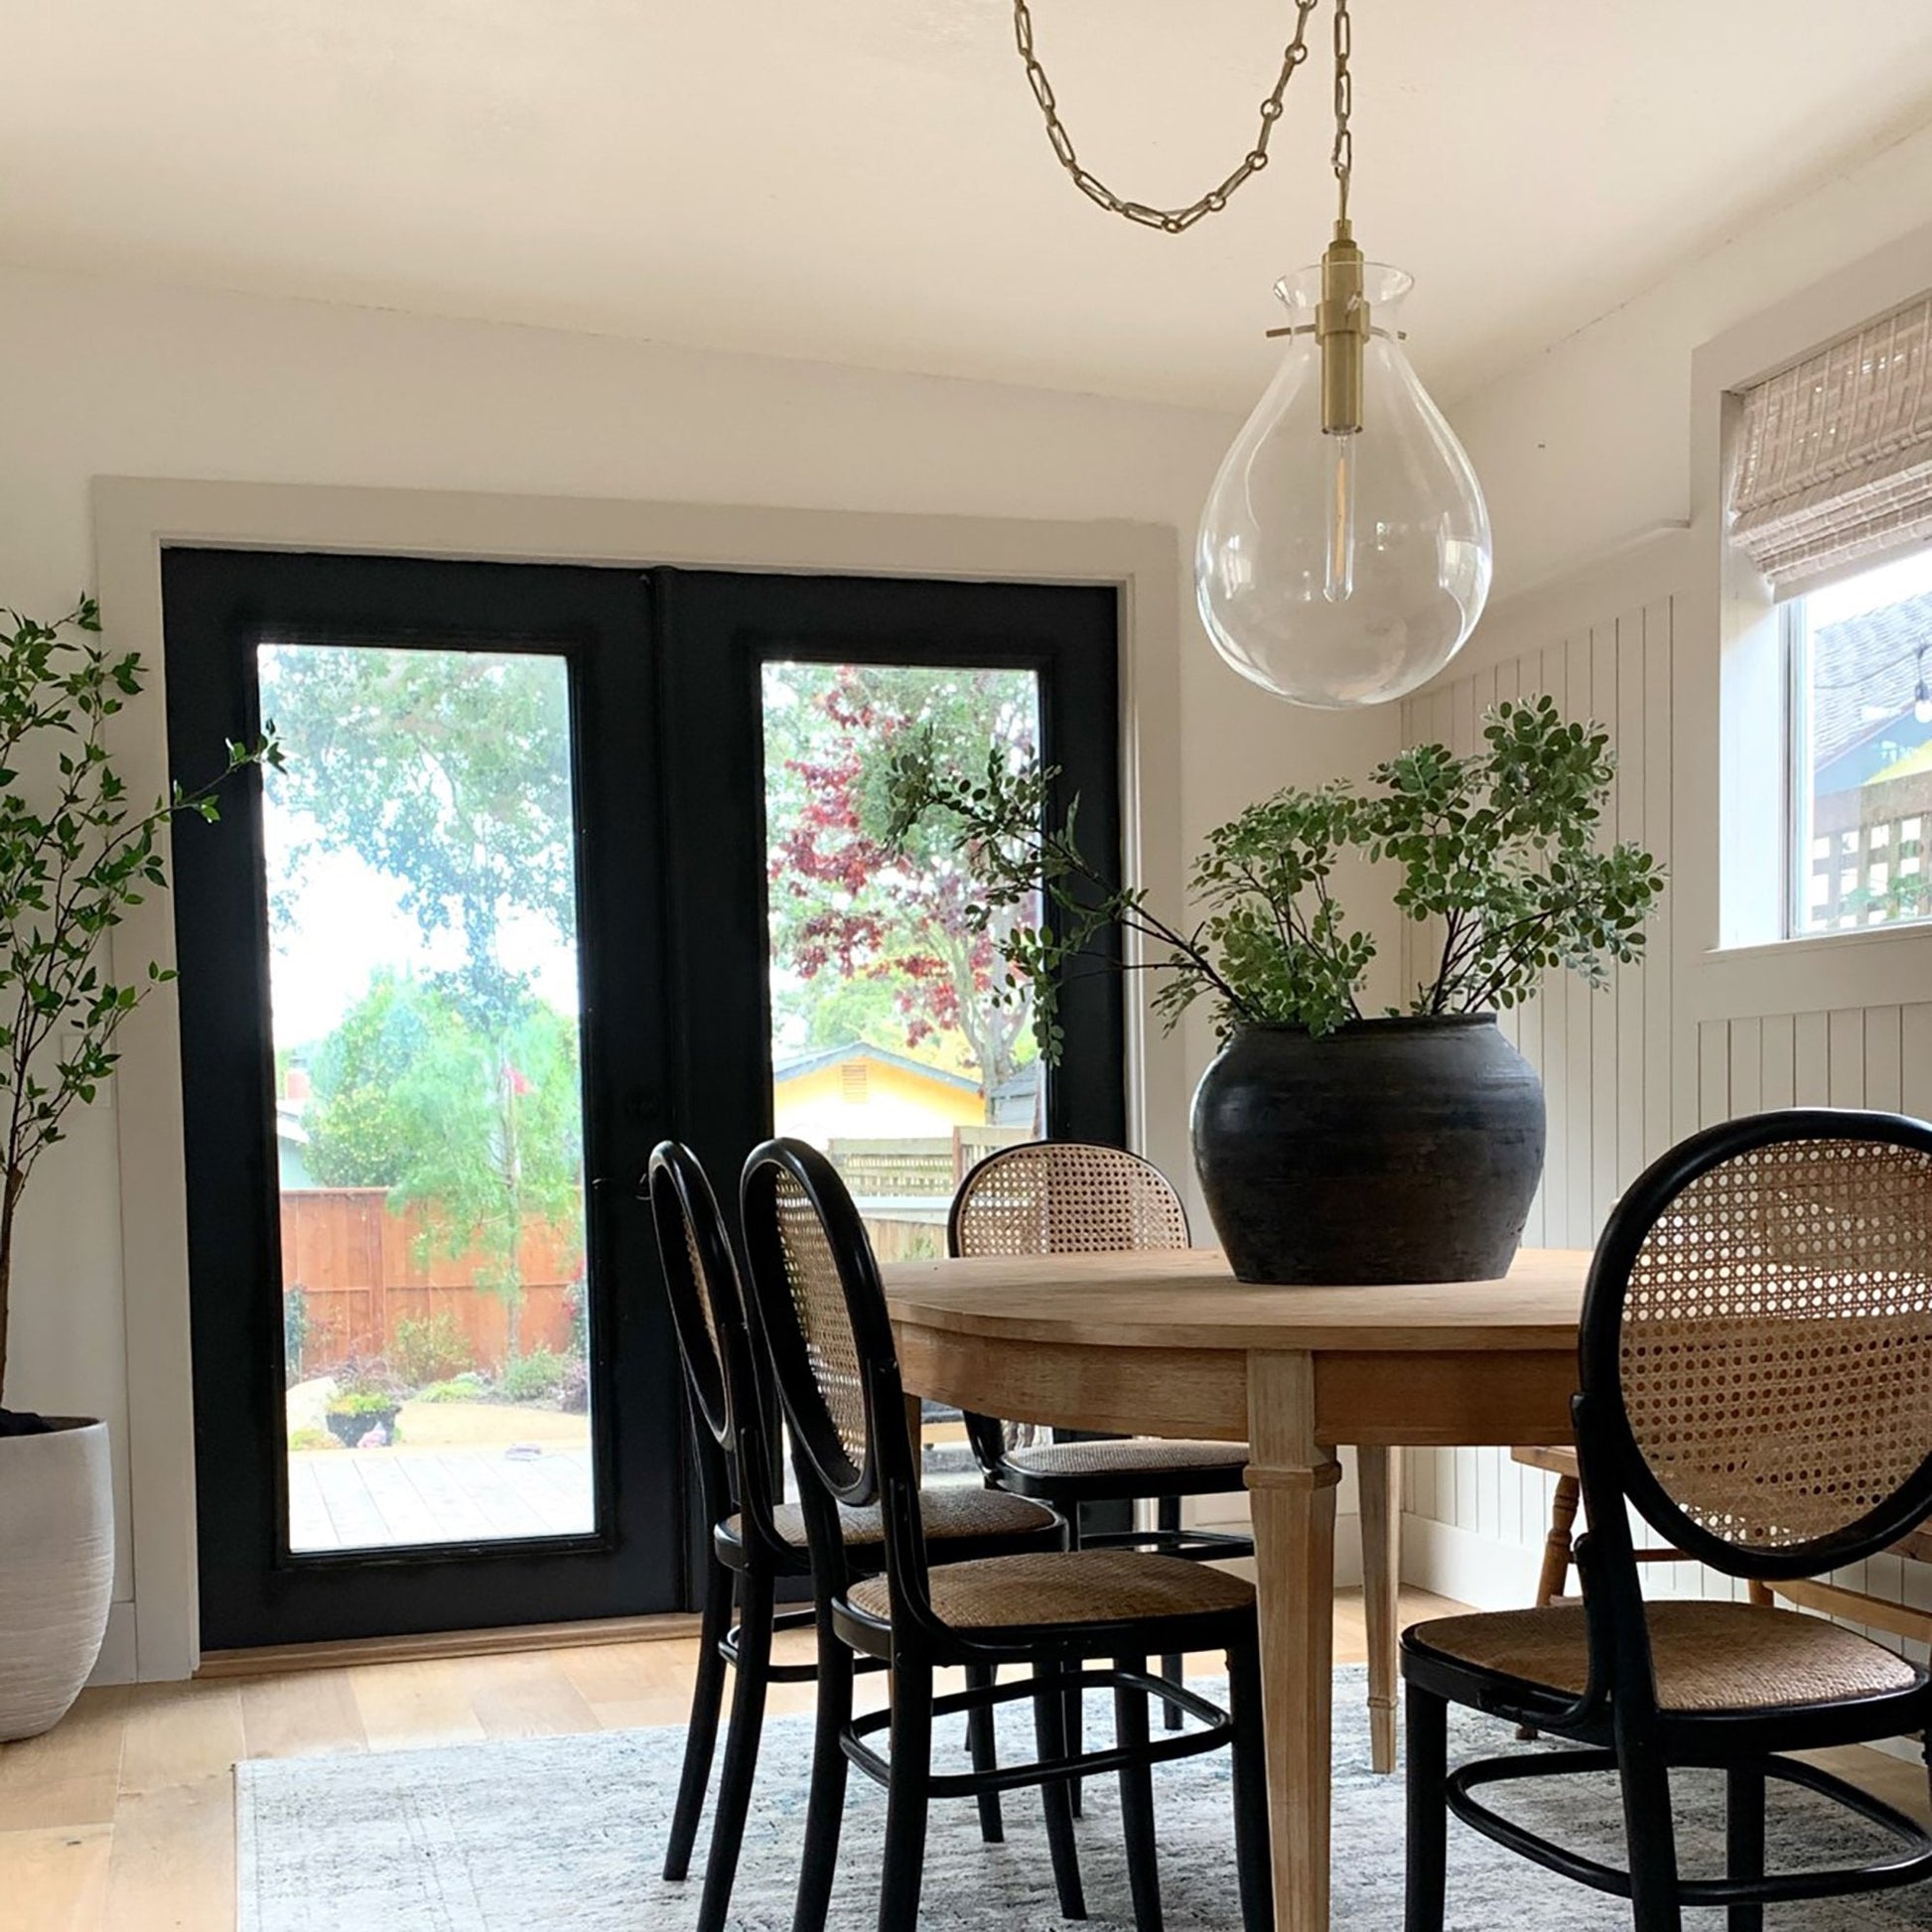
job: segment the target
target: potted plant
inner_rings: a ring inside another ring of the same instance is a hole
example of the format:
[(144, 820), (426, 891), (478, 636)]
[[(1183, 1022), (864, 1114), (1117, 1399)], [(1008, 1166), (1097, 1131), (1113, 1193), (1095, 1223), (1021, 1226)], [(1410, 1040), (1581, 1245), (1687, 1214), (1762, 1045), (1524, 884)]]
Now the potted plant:
[(336, 1375), (334, 1391), (325, 1404), (324, 1419), (327, 1429), (345, 1448), (392, 1446), (397, 1437), (397, 1418), (409, 1391), (381, 1360), (363, 1362), (351, 1360)]
[(161, 834), (178, 813), (218, 817), (214, 793), (224, 778), (246, 765), (280, 759), (271, 740), (229, 748), (222, 773), (200, 791), (175, 790), (145, 813), (134, 810), (104, 749), (105, 722), (142, 689), (138, 655), (110, 656), (94, 639), (100, 624), (94, 600), (86, 599), (51, 625), (0, 607), (0, 1108), (5, 1108), (0, 1137), (0, 1741), (39, 1733), (63, 1717), (93, 1667), (105, 1628), (113, 1566), (113, 1523), (106, 1431), (100, 1421), (5, 1409), (9, 1303), (18, 1216), (29, 1180), (74, 1106), (91, 1104), (115, 1066), (120, 1026), (173, 974), (154, 964), (118, 976), (104, 958), (105, 942), (126, 908), (166, 884)]
[[(1059, 973), (1112, 924), (1142, 936), (1169, 977), (1153, 1003), (1171, 1028), (1198, 998), (1210, 998), (1223, 1048), (1196, 1090), (1191, 1127), (1196, 1166), (1214, 1224), (1239, 1279), (1288, 1283), (1478, 1280), (1507, 1272), (1543, 1166), (1546, 1124), (1538, 1076), (1495, 1027), (1496, 1013), (1530, 999), (1546, 970), (1564, 967), (1602, 987), (1612, 961), (1635, 961), (1664, 876), (1647, 852), (1599, 838), (1614, 762), (1603, 731), (1564, 720), (1549, 698), (1500, 704), (1483, 719), (1483, 750), (1463, 758), (1435, 743), (1407, 749), (1356, 784), (1285, 788), (1209, 834), (1190, 881), (1202, 916), (1184, 928), (1156, 914), (1143, 888), (1118, 888), (1079, 850), (1073, 811), (1056, 827), (1046, 821), (1050, 772), (997, 751), (971, 775), (943, 768), (933, 737), (915, 735), (896, 753), (884, 776), (889, 837), (900, 839), (932, 812), (952, 819), (968, 844), (982, 897), (974, 915), (986, 930), (1026, 912), (1000, 944), (1009, 967), (1008, 1000), (1030, 996), (1043, 1057), (1059, 1052), (1054, 991)], [(1432, 970), (1401, 1006), (1370, 1019), (1359, 1004), (1375, 941), (1349, 923), (1332, 890), (1337, 861), (1350, 852), (1395, 871), (1394, 905), (1425, 928)]]

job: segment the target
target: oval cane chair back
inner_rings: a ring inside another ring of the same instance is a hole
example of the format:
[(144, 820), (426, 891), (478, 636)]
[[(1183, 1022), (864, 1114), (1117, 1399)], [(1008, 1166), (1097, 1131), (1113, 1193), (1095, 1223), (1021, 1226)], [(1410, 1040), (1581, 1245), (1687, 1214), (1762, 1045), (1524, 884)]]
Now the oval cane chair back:
[[(925, 1560), (917, 1492), (895, 1340), (871, 1243), (844, 1183), (824, 1156), (802, 1143), (774, 1139), (754, 1150), (743, 1173), (741, 1203), (753, 1298), (795, 1447), (829, 1496), (850, 1507), (882, 1502), (889, 1569), (897, 1580), (908, 1565), (922, 1578)], [(814, 1558), (833, 1577), (843, 1572), (843, 1543), (834, 1517), (804, 1499)]]
[(1184, 1207), (1176, 1190), (1157, 1167), (1133, 1154), (1103, 1145), (1039, 1141), (997, 1151), (972, 1168), (957, 1191), (949, 1217), (948, 1244), (953, 1256), (1011, 1256), (1031, 1254), (1116, 1253), (1186, 1248), (1191, 1242)]
[(645, 1184), (688, 1394), (697, 1424), (711, 1438), (716, 1453), (698, 1455), (706, 1508), (715, 1525), (737, 1508), (771, 1550), (784, 1547), (773, 1520), (778, 1484), (768, 1399), (758, 1375), (745, 1302), (723, 1217), (703, 1168), (688, 1148), (666, 1140), (652, 1152)]
[[(1186, 1248), (1191, 1244), (1185, 1210), (1176, 1190), (1160, 1170), (1139, 1156), (1106, 1145), (1047, 1141), (1023, 1144), (994, 1152), (969, 1171), (955, 1195), (948, 1221), (948, 1250), (953, 1257), (1119, 1253)], [(969, 1411), (963, 1419), (976, 1460), (989, 1479), (998, 1471), (1004, 1451), (1033, 1444), (1042, 1433), (1035, 1425), (1007, 1423)]]
[(1611, 1215), (1592, 1266), (1583, 1324), (1579, 1443), (1593, 1525), (1618, 1514), (1608, 1478), (1677, 1549), (1727, 1574), (1773, 1580), (1815, 1575), (1877, 1554), (1932, 1512), (1932, 1126), (1892, 1116), (1837, 1110), (1791, 1110), (1729, 1122), (1690, 1138), (1641, 1176)]

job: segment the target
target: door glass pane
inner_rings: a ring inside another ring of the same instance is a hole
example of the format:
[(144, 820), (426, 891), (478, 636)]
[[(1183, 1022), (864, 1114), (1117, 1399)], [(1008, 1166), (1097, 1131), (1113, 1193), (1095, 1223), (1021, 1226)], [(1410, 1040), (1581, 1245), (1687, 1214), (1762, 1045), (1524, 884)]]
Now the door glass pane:
[[(1009, 984), (992, 936), (973, 933), (965, 913), (976, 894), (951, 834), (934, 827), (902, 858), (882, 842), (884, 764), (896, 739), (913, 727), (931, 726), (961, 767), (982, 767), (993, 744), (1020, 760), (1040, 747), (1038, 680), (1031, 670), (769, 661), (762, 670), (772, 1029), (772, 1114), (776, 1133), (817, 1146), (843, 1174), (882, 1262), (944, 1255), (947, 1208), (964, 1172), (995, 1148), (1042, 1137), (1045, 1093), (1026, 998), (1000, 999)], [(928, 1418), (927, 1466), (966, 1458), (957, 1419)]]
[(585, 1534), (596, 1528), (589, 1400), (575, 856), (568, 667), (549, 655), (276, 643), (258, 649), (262, 713), (281, 733), (289, 768), (266, 788), (265, 835), (282, 1248), (290, 1548), (297, 1554)]

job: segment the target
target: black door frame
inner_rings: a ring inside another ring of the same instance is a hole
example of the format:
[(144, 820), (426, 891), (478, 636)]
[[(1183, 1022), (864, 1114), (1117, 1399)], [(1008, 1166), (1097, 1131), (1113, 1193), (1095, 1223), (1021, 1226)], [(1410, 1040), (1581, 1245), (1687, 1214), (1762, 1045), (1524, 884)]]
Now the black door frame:
[(254, 647), (262, 636), (555, 654), (571, 668), (580, 946), (585, 1142), (587, 1258), (597, 1280), (591, 1322), (592, 1421), (599, 1529), (581, 1538), (434, 1546), (378, 1553), (289, 1557), (281, 1383), (263, 1365), (280, 1360), (279, 1301), (260, 1285), (281, 1280), (277, 1175), (263, 1110), (274, 1090), (260, 784), (243, 787), (214, 828), (188, 821), (174, 835), (196, 1389), (229, 1392), (220, 1405), (198, 1399), (195, 1418), (203, 1642), (211, 1648), (677, 1609), (684, 1602), (680, 1394), (649, 1229), (635, 1208), (634, 1185), (661, 1126), (668, 1015), (626, 996), (624, 961), (649, 984), (663, 929), (650, 885), (661, 876), (655, 794), (625, 781), (634, 767), (619, 735), (654, 721), (647, 587), (640, 573), (583, 568), (210, 550), (166, 550), (163, 561), (171, 767), (182, 776), (205, 768), (225, 738), (247, 739), (259, 728)]
[[(670, 1133), (694, 1146), (729, 1201), (743, 1152), (771, 1129), (760, 667), (767, 658), (1007, 666), (1037, 674), (1046, 755), (1060, 766), (1053, 811), (1080, 795), (1083, 845), (1101, 865), (1118, 869), (1121, 849), (1119, 615), (1116, 589), (170, 548), (163, 552), (170, 764), (186, 781), (206, 771), (210, 749), (259, 729), (253, 649), (261, 635), (561, 654), (572, 668), (584, 1043), (588, 1253), (605, 1278), (593, 1310), (592, 1372), (600, 1530), (585, 1538), (289, 1558), (280, 1380), (263, 1369), (283, 1354), (276, 1303), (258, 1284), (280, 1279), (278, 1186), (264, 1104), (273, 1091), (260, 789), (251, 779), (228, 804), (222, 826), (182, 825), (174, 843), (196, 1388), (248, 1392), (233, 1405), (195, 1403), (203, 1631), (207, 1648), (650, 1612), (687, 1607), (696, 1536), (671, 1334), (647, 1219), (632, 1196), (651, 1144)], [(1067, 1063), (1047, 1084), (1051, 1135), (1123, 1144), (1127, 1121), (1121, 975), (1083, 974), (1062, 992)], [(752, 1049), (700, 1057), (690, 1041), (748, 1039)]]

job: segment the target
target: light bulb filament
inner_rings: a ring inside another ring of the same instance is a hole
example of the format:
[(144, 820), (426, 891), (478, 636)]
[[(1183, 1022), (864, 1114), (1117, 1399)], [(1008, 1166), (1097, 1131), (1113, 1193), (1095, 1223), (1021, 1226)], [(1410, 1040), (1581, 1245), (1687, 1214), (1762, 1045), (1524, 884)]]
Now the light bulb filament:
[(1332, 471), (1326, 495), (1326, 525), (1324, 549), (1324, 595), (1329, 603), (1341, 603), (1353, 594), (1355, 559), (1355, 513), (1354, 435), (1340, 431), (1323, 440), (1332, 447)]

